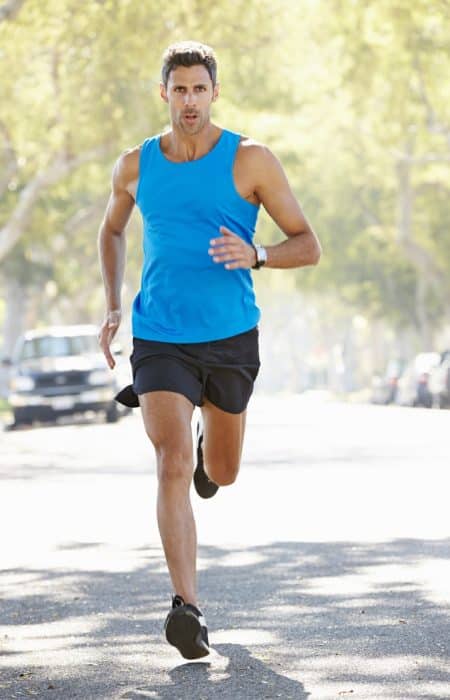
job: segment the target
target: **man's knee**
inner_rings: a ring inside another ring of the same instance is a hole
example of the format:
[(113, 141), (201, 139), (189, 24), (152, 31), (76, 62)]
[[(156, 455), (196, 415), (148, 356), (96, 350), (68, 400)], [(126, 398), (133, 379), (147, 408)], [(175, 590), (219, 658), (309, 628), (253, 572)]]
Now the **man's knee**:
[(233, 484), (236, 480), (239, 470), (240, 465), (239, 462), (233, 461), (225, 461), (217, 462), (211, 465), (207, 464), (205, 466), (207, 472), (210, 479), (219, 486), (225, 486)]
[(192, 478), (193, 464), (192, 452), (188, 448), (177, 446), (155, 445), (158, 479), (161, 484), (165, 485), (182, 482), (190, 483)]

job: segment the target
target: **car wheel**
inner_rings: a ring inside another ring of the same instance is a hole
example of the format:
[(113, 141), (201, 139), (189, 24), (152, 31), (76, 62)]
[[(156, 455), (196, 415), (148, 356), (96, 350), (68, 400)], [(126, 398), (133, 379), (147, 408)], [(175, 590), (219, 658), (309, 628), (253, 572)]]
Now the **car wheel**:
[(13, 425), (15, 429), (15, 427), (26, 426), (32, 426), (33, 421), (29, 414), (26, 413), (21, 410), (13, 410), (14, 421)]
[(119, 413), (117, 403), (114, 401), (108, 408), (106, 411), (106, 422), (109, 423), (116, 423), (119, 419)]

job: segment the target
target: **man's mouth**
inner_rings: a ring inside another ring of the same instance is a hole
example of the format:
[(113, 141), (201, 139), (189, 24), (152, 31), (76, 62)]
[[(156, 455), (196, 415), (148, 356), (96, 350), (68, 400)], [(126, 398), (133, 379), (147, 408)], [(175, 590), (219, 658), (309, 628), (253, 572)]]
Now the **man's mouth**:
[(188, 113), (183, 115), (184, 119), (189, 123), (194, 123), (198, 116), (197, 114)]

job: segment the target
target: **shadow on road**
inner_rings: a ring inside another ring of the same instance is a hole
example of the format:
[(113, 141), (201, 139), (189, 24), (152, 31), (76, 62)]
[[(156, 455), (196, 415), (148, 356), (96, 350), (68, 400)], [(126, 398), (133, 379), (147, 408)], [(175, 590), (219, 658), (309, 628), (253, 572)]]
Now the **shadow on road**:
[[(406, 691), (412, 683), (415, 698), (440, 697), (426, 693), (427, 683), (450, 683), (447, 667), (450, 626), (445, 603), (416, 572), (449, 560), (450, 539), (438, 541), (400, 540), (379, 544), (351, 542), (306, 543), (282, 542), (234, 551), (201, 546), (200, 600), (208, 621), (211, 643), (218, 655), (208, 657), (208, 663), (184, 663), (163, 640), (162, 627), (171, 595), (163, 559), (158, 548), (138, 549), (134, 551), (136, 564), (127, 571), (60, 569), (12, 569), (0, 573), (0, 584), (4, 592), (0, 608), (2, 651), (0, 697), (12, 697), (20, 691), (46, 698), (156, 698), (160, 700), (226, 698), (230, 700), (249, 700), (253, 698), (308, 698), (312, 682), (332, 684), (342, 696), (364, 686), (383, 687), (383, 697), (413, 697)], [(70, 542), (63, 548), (69, 551), (86, 548), (86, 543)], [(102, 550), (103, 544), (92, 542), (87, 550)], [(111, 552), (111, 569), (117, 561), (117, 553)]]
[(244, 700), (268, 698), (283, 698), (283, 700), (305, 700), (311, 695), (305, 692), (302, 684), (272, 670), (269, 665), (254, 658), (247, 648), (238, 644), (223, 644), (215, 646), (215, 650), (228, 661), (224, 678), (215, 679), (212, 675), (210, 662), (186, 663), (171, 670), (167, 673), (171, 682), (158, 686), (158, 684), (139, 687), (120, 696), (125, 700), (137, 700), (150, 697), (160, 700), (171, 700), (195, 697), (199, 699), (222, 698)]

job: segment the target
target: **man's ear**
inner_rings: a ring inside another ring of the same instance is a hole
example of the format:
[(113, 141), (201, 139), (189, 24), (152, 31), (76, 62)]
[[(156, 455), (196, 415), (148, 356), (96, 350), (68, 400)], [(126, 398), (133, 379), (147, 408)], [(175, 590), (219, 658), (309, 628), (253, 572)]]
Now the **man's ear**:
[(168, 102), (167, 91), (166, 87), (165, 87), (164, 83), (160, 83), (160, 95), (163, 101)]
[(218, 99), (220, 90), (220, 84), (218, 83), (217, 82), (213, 89), (213, 96), (212, 101), (216, 101)]

